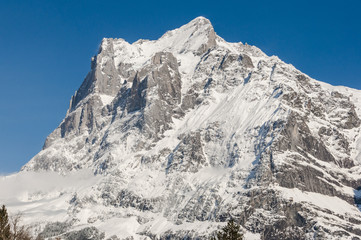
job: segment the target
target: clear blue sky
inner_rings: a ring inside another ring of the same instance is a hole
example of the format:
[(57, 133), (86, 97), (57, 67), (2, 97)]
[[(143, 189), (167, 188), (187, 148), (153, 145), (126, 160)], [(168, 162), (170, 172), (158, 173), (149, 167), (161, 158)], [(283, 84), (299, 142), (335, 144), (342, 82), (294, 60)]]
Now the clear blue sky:
[(294, 1), (242, 1), (149, 1), (108, 1), (104, 0), (92, 1), (59, 0), (35, 1), (0, 0), (0, 81), (1, 85), (0, 104), (0, 173), (7, 173), (17, 171), (41, 149), (47, 135), (56, 128), (64, 117), (72, 94), (77, 90), (90, 67), (90, 59), (97, 51), (98, 45), (103, 37), (123, 38), (132, 43), (140, 38), (157, 39), (166, 31), (179, 27), (198, 16), (204, 16), (211, 20), (216, 32), (227, 41), (236, 42), (240, 41), (260, 47), (267, 55), (276, 55), (312, 77), (336, 85), (344, 85), (355, 88), (361, 89), (361, 0), (333, 1), (314, 0)]

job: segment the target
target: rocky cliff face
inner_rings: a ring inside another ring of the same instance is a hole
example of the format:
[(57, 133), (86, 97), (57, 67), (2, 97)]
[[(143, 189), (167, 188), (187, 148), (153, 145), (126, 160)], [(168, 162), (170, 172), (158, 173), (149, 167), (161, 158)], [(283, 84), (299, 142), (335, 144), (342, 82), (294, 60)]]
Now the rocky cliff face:
[[(137, 239), (177, 239), (206, 238), (231, 217), (241, 224), (248, 238), (265, 239), (361, 239), (361, 212), (357, 205), (361, 203), (361, 128), (361, 91), (342, 87), (335, 87), (312, 79), (275, 56), (269, 57), (256, 47), (239, 43), (228, 43), (216, 34), (209, 20), (199, 17), (178, 29), (168, 32), (156, 41), (140, 40), (131, 45), (122, 39), (103, 39), (98, 55), (92, 58), (91, 69), (81, 86), (72, 98), (66, 117), (55, 131), (47, 138), (42, 151), (23, 167), (23, 171), (54, 171), (65, 175), (89, 168), (99, 177), (97, 182), (79, 191), (69, 189), (59, 194), (66, 203), (55, 219), (65, 226), (51, 236), (84, 234), (78, 231), (82, 226), (85, 232), (95, 231), (100, 239), (116, 234), (119, 238), (133, 237)], [(60, 224), (49, 223), (42, 234), (48, 236), (51, 228)], [(51, 202), (43, 200), (44, 209)], [(43, 227), (49, 220), (45, 218), (41, 222)], [(115, 229), (108, 225), (120, 226)]]

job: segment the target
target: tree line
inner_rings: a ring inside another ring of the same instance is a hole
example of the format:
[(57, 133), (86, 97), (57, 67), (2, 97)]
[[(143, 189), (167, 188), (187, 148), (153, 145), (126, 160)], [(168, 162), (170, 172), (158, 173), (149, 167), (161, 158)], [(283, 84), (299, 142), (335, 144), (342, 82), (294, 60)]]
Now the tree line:
[[(29, 230), (25, 226), (21, 225), (21, 214), (16, 214), (15, 216), (9, 217), (9, 216), (6, 208), (4, 204), (0, 210), (0, 240), (42, 240), (38, 236), (36, 239), (32, 237)], [(240, 229), (240, 225), (236, 224), (232, 219), (220, 231), (216, 232), (215, 236), (211, 237), (211, 240), (243, 240), (243, 235)]]
[(11, 217), (9, 217), (6, 207), (3, 205), (0, 210), (0, 240), (33, 240), (32, 236), (28, 230), (25, 226), (21, 225), (21, 215), (17, 214)]

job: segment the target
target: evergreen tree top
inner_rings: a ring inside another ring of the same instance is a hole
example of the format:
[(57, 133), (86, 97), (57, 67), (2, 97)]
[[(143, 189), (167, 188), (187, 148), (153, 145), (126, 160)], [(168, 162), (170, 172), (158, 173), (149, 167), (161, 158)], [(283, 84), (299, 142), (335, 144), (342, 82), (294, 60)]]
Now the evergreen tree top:
[[(243, 235), (241, 232), (240, 227), (237, 223), (236, 224), (232, 218), (227, 224), (225, 227), (223, 227), (221, 231), (217, 232), (216, 236), (217, 236), (216, 240), (241, 240), (243, 239)], [(214, 237), (213, 239), (215, 239)]]
[(10, 226), (9, 221), (7, 210), (5, 206), (4, 204), (0, 210), (0, 240), (6, 240), (10, 239), (11, 234), (10, 230)]

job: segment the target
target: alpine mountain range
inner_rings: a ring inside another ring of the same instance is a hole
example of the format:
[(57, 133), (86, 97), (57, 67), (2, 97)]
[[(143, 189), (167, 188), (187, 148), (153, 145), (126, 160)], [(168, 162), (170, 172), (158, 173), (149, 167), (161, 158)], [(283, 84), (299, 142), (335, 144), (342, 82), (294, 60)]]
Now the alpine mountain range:
[[(257, 47), (241, 43), (229, 43), (216, 34), (209, 20), (202, 16), (179, 28), (168, 32), (157, 40), (139, 40), (131, 44), (122, 39), (103, 38), (98, 53), (91, 60), (91, 68), (80, 87), (71, 98), (69, 108), (63, 121), (46, 139), (43, 149), (24, 166), (18, 174), (36, 174), (57, 173), (64, 177), (80, 175), (89, 170), (94, 177), (75, 188), (71, 184), (61, 190), (30, 191), (19, 199), (25, 219), (33, 225), (33, 231), (46, 238), (78, 239), (74, 236), (91, 235), (91, 239), (208, 239), (231, 218), (241, 225), (246, 239), (361, 239), (361, 153), (361, 91), (341, 86), (334, 86), (315, 80), (274, 56), (268, 56)], [(10, 203), (9, 209), (15, 209)]]

